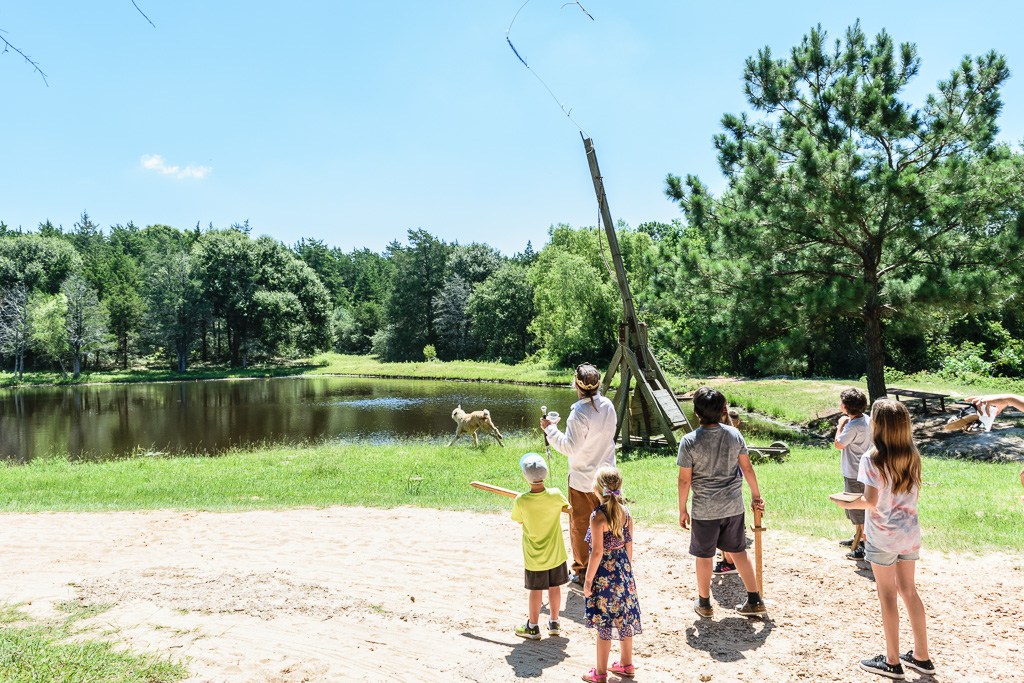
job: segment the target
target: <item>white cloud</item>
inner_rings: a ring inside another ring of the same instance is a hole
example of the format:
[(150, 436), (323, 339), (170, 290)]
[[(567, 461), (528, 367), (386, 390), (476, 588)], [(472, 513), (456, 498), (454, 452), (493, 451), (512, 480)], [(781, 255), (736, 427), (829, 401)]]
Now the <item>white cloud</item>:
[(205, 166), (187, 166), (183, 168), (177, 165), (168, 165), (162, 155), (147, 155), (142, 156), (140, 160), (142, 166), (147, 169), (155, 171), (162, 174), (174, 175), (178, 178), (190, 178), (201, 179), (205, 177), (208, 173), (212, 172), (212, 168)]

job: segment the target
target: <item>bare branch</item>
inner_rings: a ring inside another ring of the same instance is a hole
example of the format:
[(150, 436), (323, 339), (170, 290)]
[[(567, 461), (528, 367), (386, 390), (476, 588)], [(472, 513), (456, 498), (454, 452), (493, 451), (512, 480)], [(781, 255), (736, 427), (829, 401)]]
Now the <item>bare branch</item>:
[[(38, 72), (43, 80), (45, 85), (48, 87), (47, 75), (42, 71), (38, 63), (32, 59), (1, 35), (0, 40), (3, 44), (3, 50), (0, 50), (0, 54), (12, 51), (21, 56), (26, 62), (32, 66), (34, 71)], [(155, 28), (155, 25), (141, 9), (134, 0), (132, 0), (132, 4), (136, 9), (146, 20), (149, 24)], [(0, 34), (5, 33), (1, 28)]]
[[(26, 62), (32, 65), (34, 71), (38, 72), (44, 81), (44, 84), (48, 86), (46, 75), (41, 69), (38, 63), (34, 61), (19, 49), (13, 45), (0, 34), (0, 41), (4, 42), (4, 48), (1, 53), (5, 53), (12, 50), (22, 57), (23, 57)], [(5, 31), (0, 30), (1, 34)]]

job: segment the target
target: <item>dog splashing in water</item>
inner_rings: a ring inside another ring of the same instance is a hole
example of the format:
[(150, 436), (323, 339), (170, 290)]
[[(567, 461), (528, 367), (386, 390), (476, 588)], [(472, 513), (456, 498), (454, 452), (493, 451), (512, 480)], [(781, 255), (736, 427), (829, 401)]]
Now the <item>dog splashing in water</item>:
[(451, 414), (452, 418), (458, 425), (455, 436), (448, 445), (449, 447), (463, 435), (472, 435), (475, 445), (479, 445), (477, 430), (481, 430), (485, 433), (494, 437), (503, 448), (502, 436), (492, 421), (488, 409), (466, 413), (459, 405)]

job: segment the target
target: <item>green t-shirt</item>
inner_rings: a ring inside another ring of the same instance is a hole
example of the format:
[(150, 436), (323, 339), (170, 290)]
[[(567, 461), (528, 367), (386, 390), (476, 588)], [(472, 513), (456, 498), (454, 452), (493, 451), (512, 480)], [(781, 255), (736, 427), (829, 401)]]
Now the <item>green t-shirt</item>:
[(561, 528), (561, 509), (568, 505), (568, 501), (558, 488), (549, 488), (537, 493), (528, 492), (517, 495), (513, 506), (511, 517), (513, 521), (522, 523), (523, 529), (522, 543), (525, 569), (532, 571), (545, 571), (553, 569), (567, 561), (567, 554)]

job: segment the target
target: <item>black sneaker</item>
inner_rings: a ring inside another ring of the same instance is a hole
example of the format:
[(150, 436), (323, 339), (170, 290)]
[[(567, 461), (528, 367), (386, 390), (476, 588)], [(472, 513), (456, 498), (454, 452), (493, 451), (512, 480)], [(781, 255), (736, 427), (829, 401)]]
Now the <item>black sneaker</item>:
[(514, 631), (516, 635), (528, 639), (532, 639), (536, 640), (541, 638), (539, 624), (531, 627), (528, 622), (524, 625), (515, 627)]
[(925, 674), (934, 674), (936, 670), (931, 660), (930, 659), (922, 661), (918, 660), (913, 657), (913, 649), (905, 654), (900, 655), (901, 662), (910, 668)]
[(865, 560), (866, 554), (865, 547), (862, 543), (858, 548), (850, 552), (845, 555), (846, 558), (851, 560), (860, 561)]
[(865, 659), (860, 661), (859, 668), (865, 671), (897, 680), (905, 680), (905, 675), (901, 664), (892, 665), (888, 663), (884, 654), (871, 659)]
[(849, 539), (841, 540), (838, 542), (841, 547), (851, 548), (853, 543), (853, 539), (851, 538)]
[(748, 598), (742, 605), (736, 605), (737, 612), (741, 615), (751, 617), (763, 617), (767, 615), (767, 608), (763, 601), (753, 605)]
[(721, 575), (738, 574), (738, 571), (735, 566), (723, 560), (722, 560), (717, 563), (713, 569), (713, 575)]

